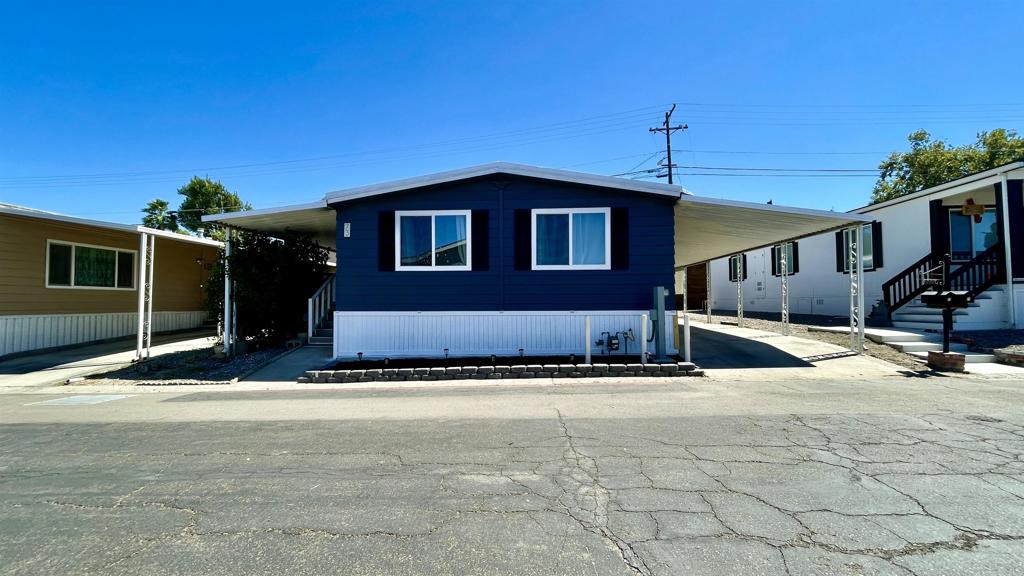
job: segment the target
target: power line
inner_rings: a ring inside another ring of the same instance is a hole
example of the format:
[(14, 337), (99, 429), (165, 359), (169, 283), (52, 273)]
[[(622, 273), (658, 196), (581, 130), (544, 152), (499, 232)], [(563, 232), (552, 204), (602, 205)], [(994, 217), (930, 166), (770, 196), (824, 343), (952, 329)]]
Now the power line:
[(673, 184), (673, 170), (674, 166), (672, 160), (671, 134), (677, 131), (688, 129), (686, 124), (678, 124), (673, 127), (670, 123), (671, 117), (676, 108), (676, 104), (673, 103), (670, 110), (665, 113), (663, 125), (661, 127), (649, 128), (649, 131), (653, 133), (664, 133), (666, 140), (666, 156), (667, 180), (669, 184)]

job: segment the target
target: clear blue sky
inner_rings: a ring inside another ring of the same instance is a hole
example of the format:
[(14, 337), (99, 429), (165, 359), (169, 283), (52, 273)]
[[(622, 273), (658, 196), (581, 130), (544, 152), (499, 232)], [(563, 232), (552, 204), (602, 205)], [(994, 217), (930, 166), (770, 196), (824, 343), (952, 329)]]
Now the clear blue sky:
[[(258, 208), (314, 200), (329, 190), (498, 160), (613, 174), (627, 171), (664, 146), (662, 138), (647, 133), (668, 103), (679, 102), (675, 118), (691, 127), (674, 139), (675, 163), (688, 166), (871, 169), (890, 150), (904, 148), (906, 133), (921, 127), (956, 143), (971, 141), (978, 130), (1021, 127), (1024, 116), (1024, 78), (1020, 73), (1024, 9), (1019, 2), (642, 2), (496, 2), (226, 3), (5, 3), (0, 9), (0, 201), (123, 222), (137, 222), (141, 206), (156, 196), (177, 202), (175, 190), (194, 173), (217, 178)], [(868, 201), (872, 177), (680, 176), (681, 183), (698, 194), (844, 211)]]

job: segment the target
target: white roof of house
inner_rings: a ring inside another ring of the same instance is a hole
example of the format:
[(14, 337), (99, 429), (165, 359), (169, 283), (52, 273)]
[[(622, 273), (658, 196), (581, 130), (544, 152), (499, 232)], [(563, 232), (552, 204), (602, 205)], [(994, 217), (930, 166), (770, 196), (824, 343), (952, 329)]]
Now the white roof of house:
[(1015, 161), (987, 170), (959, 178), (886, 201), (857, 208), (850, 212), (865, 213), (910, 201), (935, 195), (947, 196), (959, 193), (969, 189), (979, 188), (996, 183), (1001, 179), (1001, 175), (1008, 172), (1024, 169), (1024, 161)]
[(145, 233), (177, 241), (219, 247), (224, 243), (215, 240), (150, 228), (143, 225), (125, 224), (81, 218), (7, 203), (0, 203), (0, 214), (4, 214), (79, 225), (131, 233)]
[(654, 182), (650, 182), (557, 169), (545, 168), (529, 165), (505, 162), (493, 162), (475, 166), (381, 183), (345, 189), (327, 193), (324, 198), (328, 204), (372, 196), (498, 174), (502, 174), (610, 188), (635, 192), (665, 195), (676, 197), (690, 193), (680, 186)]

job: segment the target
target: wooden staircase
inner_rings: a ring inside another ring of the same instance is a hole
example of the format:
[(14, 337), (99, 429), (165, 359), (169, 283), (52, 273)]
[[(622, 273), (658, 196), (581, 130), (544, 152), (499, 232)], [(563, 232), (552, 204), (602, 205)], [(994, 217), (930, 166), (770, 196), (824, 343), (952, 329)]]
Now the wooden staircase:
[(1004, 312), (1008, 295), (1004, 292), (1005, 276), (1002, 244), (998, 242), (970, 261), (962, 264), (945, 275), (942, 257), (930, 253), (883, 284), (883, 294), (893, 326), (897, 328), (942, 332), (942, 310), (924, 307), (920, 298), (923, 294), (943, 289), (968, 292), (975, 301), (967, 308), (953, 311), (954, 331), (998, 329), (1007, 327)]

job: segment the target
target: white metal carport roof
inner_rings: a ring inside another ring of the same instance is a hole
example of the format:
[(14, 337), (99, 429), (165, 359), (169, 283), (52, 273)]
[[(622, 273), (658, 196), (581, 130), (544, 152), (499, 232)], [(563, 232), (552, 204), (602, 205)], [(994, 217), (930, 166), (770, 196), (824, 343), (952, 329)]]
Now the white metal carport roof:
[(821, 233), (863, 222), (870, 222), (872, 218), (858, 214), (806, 209), (684, 195), (680, 197), (675, 206), (675, 264), (677, 269), (750, 250)]
[(336, 249), (336, 211), (328, 206), (324, 199), (315, 202), (271, 208), (234, 212), (223, 214), (204, 216), (203, 221), (214, 222), (240, 229), (273, 234), (289, 230), (309, 235), (322, 246), (332, 249)]

